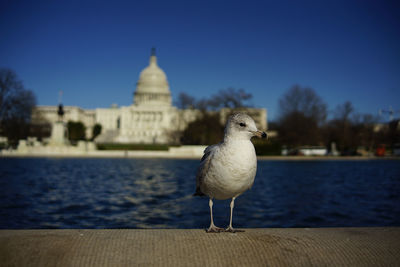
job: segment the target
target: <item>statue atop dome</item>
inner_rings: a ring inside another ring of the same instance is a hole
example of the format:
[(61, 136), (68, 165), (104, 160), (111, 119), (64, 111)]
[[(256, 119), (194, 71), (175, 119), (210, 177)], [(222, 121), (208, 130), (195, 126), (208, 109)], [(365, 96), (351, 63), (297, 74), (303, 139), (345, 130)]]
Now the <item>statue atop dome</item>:
[(157, 62), (157, 58), (155, 54), (155, 48), (152, 48), (151, 53), (149, 65), (141, 71), (134, 95), (134, 105), (140, 106), (145, 105), (154, 105), (171, 106), (171, 92), (170, 94), (169, 86), (165, 72), (158, 66)]

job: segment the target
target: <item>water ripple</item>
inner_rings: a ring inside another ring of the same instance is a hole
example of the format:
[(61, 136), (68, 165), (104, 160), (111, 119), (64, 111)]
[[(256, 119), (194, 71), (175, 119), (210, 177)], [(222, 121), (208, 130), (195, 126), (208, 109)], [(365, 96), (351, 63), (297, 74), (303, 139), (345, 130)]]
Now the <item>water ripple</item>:
[[(192, 197), (195, 186), (195, 171), (198, 165), (198, 160), (134, 159), (90, 159), (0, 158), (0, 228), (16, 229), (33, 228), (205, 228), (209, 223), (209, 212), (207, 198)], [(236, 199), (234, 223), (237, 227), (312, 227), (371, 226), (400, 226), (400, 164), (396, 161), (320, 161), (310, 162), (260, 161), (255, 183), (253, 189)], [(223, 226), (227, 224), (229, 219), (229, 200), (227, 201), (215, 201), (214, 210), (216, 224)]]

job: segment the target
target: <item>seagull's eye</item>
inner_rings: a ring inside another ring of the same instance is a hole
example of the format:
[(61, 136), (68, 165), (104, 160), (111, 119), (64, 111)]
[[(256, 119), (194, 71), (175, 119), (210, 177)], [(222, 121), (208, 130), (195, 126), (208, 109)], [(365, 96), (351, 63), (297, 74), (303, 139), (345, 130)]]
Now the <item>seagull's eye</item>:
[(246, 127), (246, 124), (244, 123), (240, 123), (238, 124), (242, 127)]

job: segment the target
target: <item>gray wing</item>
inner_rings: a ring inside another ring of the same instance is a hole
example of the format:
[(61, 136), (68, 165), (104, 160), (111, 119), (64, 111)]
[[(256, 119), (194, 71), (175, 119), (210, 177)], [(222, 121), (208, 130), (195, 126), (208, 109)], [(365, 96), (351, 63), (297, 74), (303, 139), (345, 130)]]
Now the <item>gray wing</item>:
[(218, 143), (214, 145), (209, 146), (204, 150), (204, 154), (201, 160), (200, 165), (197, 171), (196, 178), (196, 192), (193, 194), (201, 196), (206, 195), (201, 191), (200, 187), (210, 167), (210, 163), (218, 146)]

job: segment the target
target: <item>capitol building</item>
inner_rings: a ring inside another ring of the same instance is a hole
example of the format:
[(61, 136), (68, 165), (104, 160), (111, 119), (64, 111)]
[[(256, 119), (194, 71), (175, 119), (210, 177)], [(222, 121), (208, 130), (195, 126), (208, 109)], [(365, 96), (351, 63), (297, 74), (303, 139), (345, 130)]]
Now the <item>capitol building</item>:
[[(187, 125), (201, 115), (201, 111), (194, 109), (179, 109), (172, 105), (171, 93), (167, 77), (165, 73), (158, 65), (156, 56), (153, 49), (150, 59), (149, 65), (141, 71), (134, 93), (132, 104), (129, 106), (123, 106), (119, 107), (115, 105), (108, 108), (85, 109), (75, 106), (64, 106), (64, 121), (82, 122), (86, 128), (86, 137), (91, 138), (93, 127), (98, 123), (102, 128), (101, 133), (95, 140), (96, 143), (127, 143), (160, 144), (176, 143), (175, 137), (175, 133), (184, 130)], [(53, 125), (58, 119), (57, 110), (58, 106), (39, 106), (34, 110), (33, 117), (34, 121), (45, 121)], [(267, 111), (263, 108), (246, 108), (246, 112), (255, 119), (258, 128), (264, 130), (267, 128)], [(225, 123), (227, 115), (232, 111), (228, 109), (223, 109), (219, 111), (221, 123)]]

